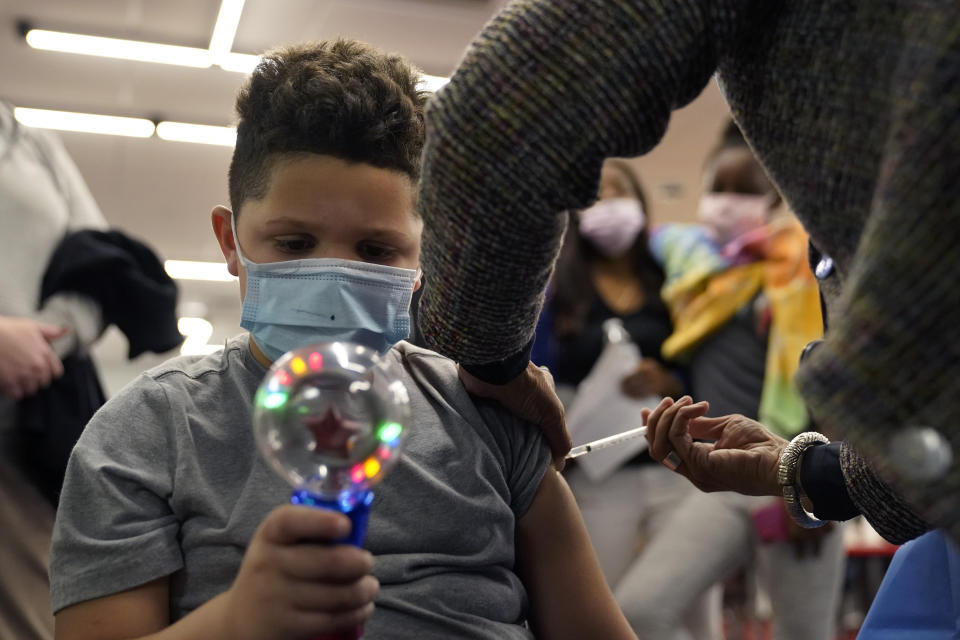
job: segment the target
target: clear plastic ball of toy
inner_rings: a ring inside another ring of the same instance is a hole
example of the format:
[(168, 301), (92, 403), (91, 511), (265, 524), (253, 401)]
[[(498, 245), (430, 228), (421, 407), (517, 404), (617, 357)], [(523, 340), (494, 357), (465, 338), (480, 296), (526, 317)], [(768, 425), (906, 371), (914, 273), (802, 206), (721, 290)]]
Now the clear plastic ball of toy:
[(296, 489), (331, 499), (348, 499), (376, 485), (397, 461), (409, 429), (409, 398), (405, 387), (393, 367), (375, 351), (355, 343), (331, 342), (311, 345), (288, 353), (274, 363), (255, 395), (253, 422), (256, 442), (269, 464)]

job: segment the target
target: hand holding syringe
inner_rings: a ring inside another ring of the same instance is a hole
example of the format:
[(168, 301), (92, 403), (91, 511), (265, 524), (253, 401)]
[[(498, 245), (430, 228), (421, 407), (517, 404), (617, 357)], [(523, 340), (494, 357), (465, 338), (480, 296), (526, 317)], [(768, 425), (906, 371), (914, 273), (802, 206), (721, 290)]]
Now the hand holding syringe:
[(647, 427), (640, 427), (617, 434), (603, 438), (572, 448), (565, 458), (567, 460), (573, 459), (596, 450), (602, 449), (617, 445), (632, 439), (644, 436), (647, 431)]

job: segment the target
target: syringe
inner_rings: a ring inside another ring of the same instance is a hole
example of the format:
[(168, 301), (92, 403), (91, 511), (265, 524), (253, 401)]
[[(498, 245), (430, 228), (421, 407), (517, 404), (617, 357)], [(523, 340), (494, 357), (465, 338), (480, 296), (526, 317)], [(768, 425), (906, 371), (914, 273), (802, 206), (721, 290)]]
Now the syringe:
[(640, 427), (597, 440), (572, 448), (565, 459), (573, 459), (596, 450), (605, 448), (619, 444), (625, 441), (644, 436), (647, 431), (647, 427)]

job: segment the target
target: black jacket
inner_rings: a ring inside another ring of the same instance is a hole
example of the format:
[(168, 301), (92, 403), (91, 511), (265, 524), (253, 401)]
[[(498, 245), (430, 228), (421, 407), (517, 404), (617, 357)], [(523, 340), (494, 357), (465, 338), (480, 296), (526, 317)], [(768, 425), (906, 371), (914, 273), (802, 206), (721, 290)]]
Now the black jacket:
[[(129, 357), (133, 358), (147, 351), (161, 353), (174, 348), (182, 342), (176, 315), (177, 287), (165, 272), (158, 258), (146, 245), (118, 231), (83, 230), (67, 234), (58, 246), (49, 263), (42, 282), (41, 304), (54, 294), (64, 292), (80, 293), (92, 299), (100, 306), (104, 323), (116, 325), (127, 337), (129, 344)], [(51, 502), (56, 506), (70, 452), (88, 421), (105, 400), (93, 362), (86, 353), (77, 353), (64, 358), (64, 375), (47, 387), (19, 404), (15, 454), (25, 473)]]

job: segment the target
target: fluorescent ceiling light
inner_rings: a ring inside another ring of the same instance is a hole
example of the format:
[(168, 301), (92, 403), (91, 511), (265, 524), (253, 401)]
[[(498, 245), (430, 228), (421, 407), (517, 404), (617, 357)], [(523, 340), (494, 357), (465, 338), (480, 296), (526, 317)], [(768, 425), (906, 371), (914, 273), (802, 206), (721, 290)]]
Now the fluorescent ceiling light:
[(229, 273), (226, 264), (217, 262), (188, 261), (176, 260), (166, 260), (164, 264), (165, 271), (171, 278), (185, 280), (200, 280), (218, 282), (230, 282), (238, 279)]
[(171, 141), (188, 142), (234, 147), (236, 139), (236, 130), (231, 127), (204, 125), (167, 121), (163, 121), (158, 124), (156, 128), (157, 135), (162, 139)]
[(153, 135), (155, 128), (154, 123), (147, 119), (111, 116), (92, 114), (17, 107), (13, 111), (17, 121), (26, 126), (69, 131), (147, 138)]
[(209, 50), (214, 61), (218, 63), (224, 57), (230, 54), (244, 5), (244, 0), (222, 0), (215, 27), (210, 41)]
[[(244, 5), (244, 0), (223, 0), (220, 9), (209, 49), (119, 39), (35, 29), (31, 29), (26, 35), (26, 42), (34, 48), (71, 53), (201, 68), (207, 68), (215, 64), (228, 71), (246, 74), (251, 73), (261, 59), (260, 55), (236, 53), (231, 50)], [(450, 81), (448, 77), (423, 75), (420, 83), (424, 90), (434, 92)]]
[(217, 126), (165, 121), (155, 126), (150, 120), (141, 118), (123, 117), (20, 107), (15, 107), (14, 114), (17, 121), (26, 126), (69, 131), (148, 138), (155, 133), (163, 140), (196, 143), (234, 147), (236, 138), (236, 130), (231, 127)]
[(211, 67), (212, 61), (210, 51), (206, 49), (102, 37), (35, 29), (31, 29), (26, 35), (26, 41), (30, 46), (38, 49), (139, 61), (203, 68)]
[(218, 59), (217, 63), (223, 70), (246, 74), (251, 73), (259, 62), (262, 57), (258, 55), (237, 53), (230, 53)]
[(434, 92), (449, 82), (449, 78), (445, 77), (428, 75), (422, 75), (420, 85), (427, 91)]
[(186, 337), (180, 351), (181, 355), (205, 355), (219, 350), (221, 346), (208, 344), (209, 340), (213, 333), (213, 326), (208, 320), (198, 317), (180, 317), (178, 321), (178, 331)]

